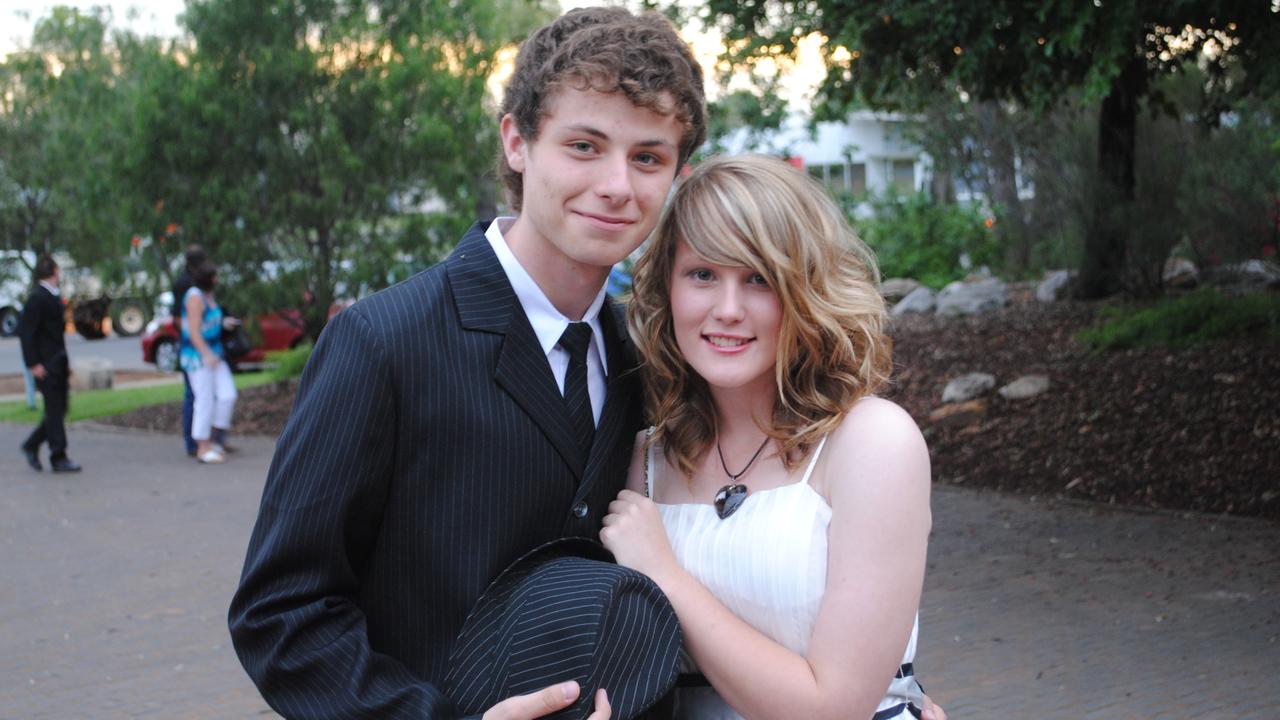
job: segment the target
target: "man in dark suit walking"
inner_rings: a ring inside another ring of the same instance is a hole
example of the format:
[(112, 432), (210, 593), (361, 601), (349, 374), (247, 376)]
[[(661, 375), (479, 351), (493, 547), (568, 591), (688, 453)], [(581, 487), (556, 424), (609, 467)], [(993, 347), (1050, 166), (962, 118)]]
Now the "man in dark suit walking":
[[(706, 136), (702, 70), (666, 19), (616, 8), (572, 10), (523, 42), (501, 109), (501, 173), (516, 217), (476, 223), (446, 261), (337, 314), (323, 333), (302, 377), (291, 418), (279, 440), (229, 619), (233, 642), (243, 665), (273, 708), (290, 718), (456, 718), (458, 710), (439, 688), (468, 609), (503, 568), (534, 547), (563, 536), (596, 536), (609, 504), (622, 487), (633, 441), (642, 421), (640, 394), (630, 374), (635, 362), (619, 309), (603, 292), (610, 268), (633, 251), (653, 229), (677, 172)], [(489, 718), (533, 718), (570, 706), (580, 692), (575, 682), (567, 682), (496, 704)], [(607, 700), (595, 696), (596, 717), (609, 717)]]
[(50, 255), (40, 255), (35, 266), (35, 283), (21, 314), (18, 330), (24, 362), (31, 372), (43, 396), (44, 410), (42, 420), (21, 447), (29, 466), (38, 472), (43, 469), (39, 456), (40, 444), (49, 443), (51, 469), (56, 473), (79, 472), (82, 467), (68, 458), (64, 418), (67, 411), (70, 370), (64, 336), (65, 331), (64, 310), (58, 285), (60, 278), (59, 267)]

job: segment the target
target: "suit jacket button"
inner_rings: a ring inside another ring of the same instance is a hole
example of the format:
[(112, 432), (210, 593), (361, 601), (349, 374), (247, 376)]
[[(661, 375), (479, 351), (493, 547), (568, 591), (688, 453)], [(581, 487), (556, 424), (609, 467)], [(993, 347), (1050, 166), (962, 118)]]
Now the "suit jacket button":
[(584, 502), (578, 502), (573, 506), (572, 511), (573, 515), (580, 519), (586, 518), (589, 511), (587, 504)]

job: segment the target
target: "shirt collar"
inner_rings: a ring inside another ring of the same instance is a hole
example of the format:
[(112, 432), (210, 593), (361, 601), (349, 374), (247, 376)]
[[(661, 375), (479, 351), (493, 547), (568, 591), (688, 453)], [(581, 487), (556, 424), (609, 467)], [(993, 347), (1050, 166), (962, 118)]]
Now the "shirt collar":
[[(490, 224), (485, 234), (517, 297), (534, 331), (545, 354), (549, 354), (572, 321), (557, 310), (536, 282), (523, 267), (508, 246), (503, 235), (504, 229), (509, 229), (515, 217), (499, 217)], [(603, 285), (581, 320), (591, 324), (593, 343), (601, 360), (601, 365), (607, 375), (607, 360), (602, 328), (599, 317), (606, 295)]]
[(58, 286), (49, 283), (44, 280), (38, 280), (39, 284), (45, 288), (51, 293), (55, 296), (60, 296), (60, 292)]

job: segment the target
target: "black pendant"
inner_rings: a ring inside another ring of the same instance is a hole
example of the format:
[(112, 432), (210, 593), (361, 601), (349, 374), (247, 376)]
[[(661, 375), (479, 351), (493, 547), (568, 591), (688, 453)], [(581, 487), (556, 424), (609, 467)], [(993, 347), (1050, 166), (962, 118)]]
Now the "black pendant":
[(722, 487), (717, 493), (714, 500), (714, 505), (719, 518), (723, 520), (730, 516), (740, 507), (747, 497), (748, 489), (745, 484), (735, 483)]

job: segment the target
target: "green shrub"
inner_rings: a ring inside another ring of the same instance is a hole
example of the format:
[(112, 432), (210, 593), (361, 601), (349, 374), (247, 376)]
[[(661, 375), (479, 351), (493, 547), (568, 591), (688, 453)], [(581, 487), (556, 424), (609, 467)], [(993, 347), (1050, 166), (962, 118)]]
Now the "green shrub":
[(967, 253), (973, 267), (984, 265), (995, 266), (1000, 256), (999, 245), (983, 214), (975, 206), (935, 203), (925, 194), (898, 195), (892, 194), (868, 198), (875, 212), (872, 217), (852, 221), (859, 235), (875, 251), (883, 277), (910, 277), (936, 290), (968, 273), (961, 263), (961, 256)]
[(1111, 350), (1142, 346), (1187, 346), (1214, 340), (1264, 333), (1280, 339), (1280, 296), (1270, 293), (1257, 293), (1240, 297), (1227, 297), (1211, 289), (1203, 289), (1187, 295), (1146, 306), (1114, 306), (1103, 310), (1100, 323), (1077, 333), (1077, 340), (1097, 350)]
[(281, 381), (299, 377), (302, 373), (313, 347), (310, 343), (302, 343), (291, 349), (266, 353), (266, 363), (271, 366), (270, 375), (274, 380)]

